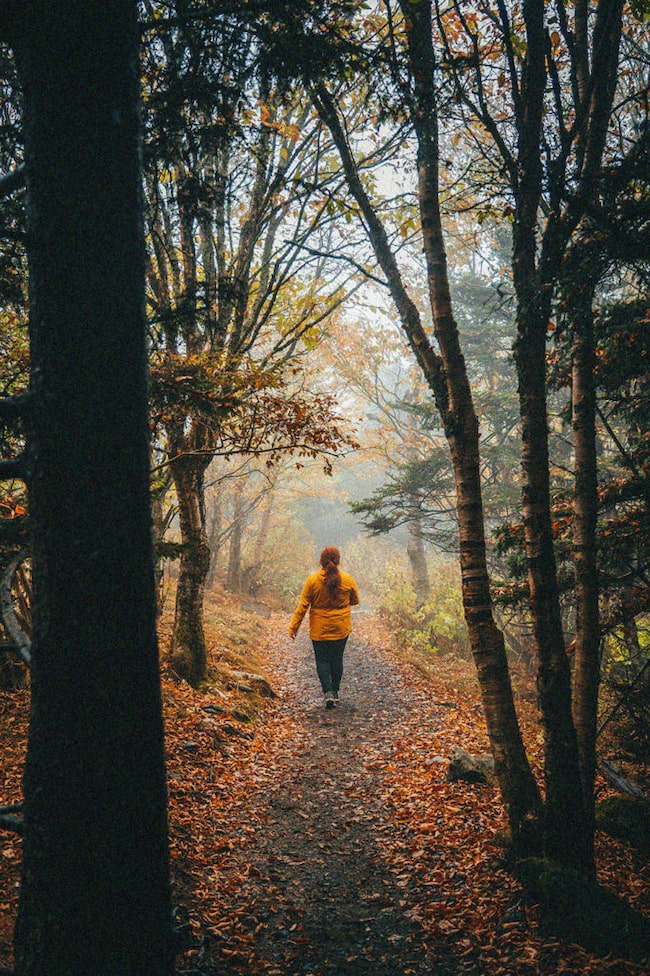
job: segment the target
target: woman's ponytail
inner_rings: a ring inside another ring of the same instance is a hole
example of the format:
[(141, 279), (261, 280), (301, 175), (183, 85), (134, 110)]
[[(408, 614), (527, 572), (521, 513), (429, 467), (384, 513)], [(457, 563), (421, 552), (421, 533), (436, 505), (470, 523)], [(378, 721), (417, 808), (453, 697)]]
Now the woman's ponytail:
[(333, 598), (336, 599), (340, 596), (341, 575), (338, 566), (340, 562), (340, 551), (335, 546), (329, 546), (324, 549), (320, 556), (320, 564), (325, 572), (325, 582)]

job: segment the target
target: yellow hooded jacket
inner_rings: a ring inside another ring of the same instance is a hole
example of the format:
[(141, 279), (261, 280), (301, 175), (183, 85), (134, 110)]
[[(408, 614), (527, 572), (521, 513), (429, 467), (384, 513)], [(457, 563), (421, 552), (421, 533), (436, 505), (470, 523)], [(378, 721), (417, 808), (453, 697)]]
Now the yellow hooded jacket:
[(351, 618), (350, 607), (360, 602), (357, 586), (353, 578), (347, 573), (340, 570), (341, 580), (339, 597), (334, 599), (325, 582), (325, 571), (321, 569), (310, 575), (307, 579), (289, 627), (289, 634), (294, 638), (309, 607), (309, 632), (311, 640), (338, 640), (347, 637), (351, 630)]

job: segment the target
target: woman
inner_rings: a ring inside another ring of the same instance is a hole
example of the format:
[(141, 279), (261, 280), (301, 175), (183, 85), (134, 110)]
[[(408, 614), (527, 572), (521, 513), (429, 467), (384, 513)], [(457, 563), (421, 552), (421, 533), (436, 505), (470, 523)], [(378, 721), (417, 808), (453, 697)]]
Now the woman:
[(343, 670), (343, 653), (351, 628), (351, 606), (359, 604), (359, 596), (356, 584), (352, 576), (339, 570), (340, 553), (337, 547), (329, 546), (322, 551), (320, 558), (321, 569), (308, 577), (304, 585), (301, 597), (290, 624), (289, 633), (291, 640), (295, 638), (306, 612), (309, 607), (309, 629), (315, 653), (317, 671), (325, 699), (325, 706), (329, 709), (338, 703), (338, 693)]

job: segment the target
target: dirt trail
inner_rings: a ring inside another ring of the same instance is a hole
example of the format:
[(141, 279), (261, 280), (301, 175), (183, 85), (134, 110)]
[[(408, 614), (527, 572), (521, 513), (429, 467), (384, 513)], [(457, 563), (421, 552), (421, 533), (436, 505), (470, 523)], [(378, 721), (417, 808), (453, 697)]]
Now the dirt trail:
[[(271, 745), (257, 778), (258, 788), (246, 814), (260, 825), (248, 842), (232, 852), (231, 869), (247, 871), (231, 909), (255, 922), (254, 963), (249, 954), (245, 972), (264, 972), (274, 976), (429, 976), (451, 976), (458, 972), (449, 949), (430, 945), (419, 920), (419, 904), (432, 890), (418, 887), (417, 879), (394, 860), (397, 827), (377, 781), (387, 763), (401, 762), (396, 752), (403, 721), (418, 707), (421, 692), (405, 681), (396, 660), (353, 635), (346, 650), (340, 705), (334, 710), (324, 710), (309, 641), (302, 633), (293, 646), (285, 635), (285, 620), (270, 625), (267, 663), (280, 697), (269, 723), (290, 725), (290, 754), (284, 748), (289, 739), (270, 728), (267, 740)], [(229, 962), (222, 956), (218, 973), (243, 972), (236, 957)]]

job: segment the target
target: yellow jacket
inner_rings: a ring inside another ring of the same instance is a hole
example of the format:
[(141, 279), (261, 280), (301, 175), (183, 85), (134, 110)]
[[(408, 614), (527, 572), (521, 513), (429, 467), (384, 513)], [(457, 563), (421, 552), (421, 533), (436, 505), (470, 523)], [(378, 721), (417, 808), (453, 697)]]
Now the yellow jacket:
[(356, 582), (348, 573), (340, 571), (341, 581), (339, 596), (335, 601), (325, 583), (325, 571), (321, 569), (310, 575), (305, 582), (302, 593), (289, 627), (289, 634), (294, 638), (309, 607), (309, 632), (311, 640), (338, 640), (348, 636), (351, 630), (351, 618), (350, 607), (360, 603)]

